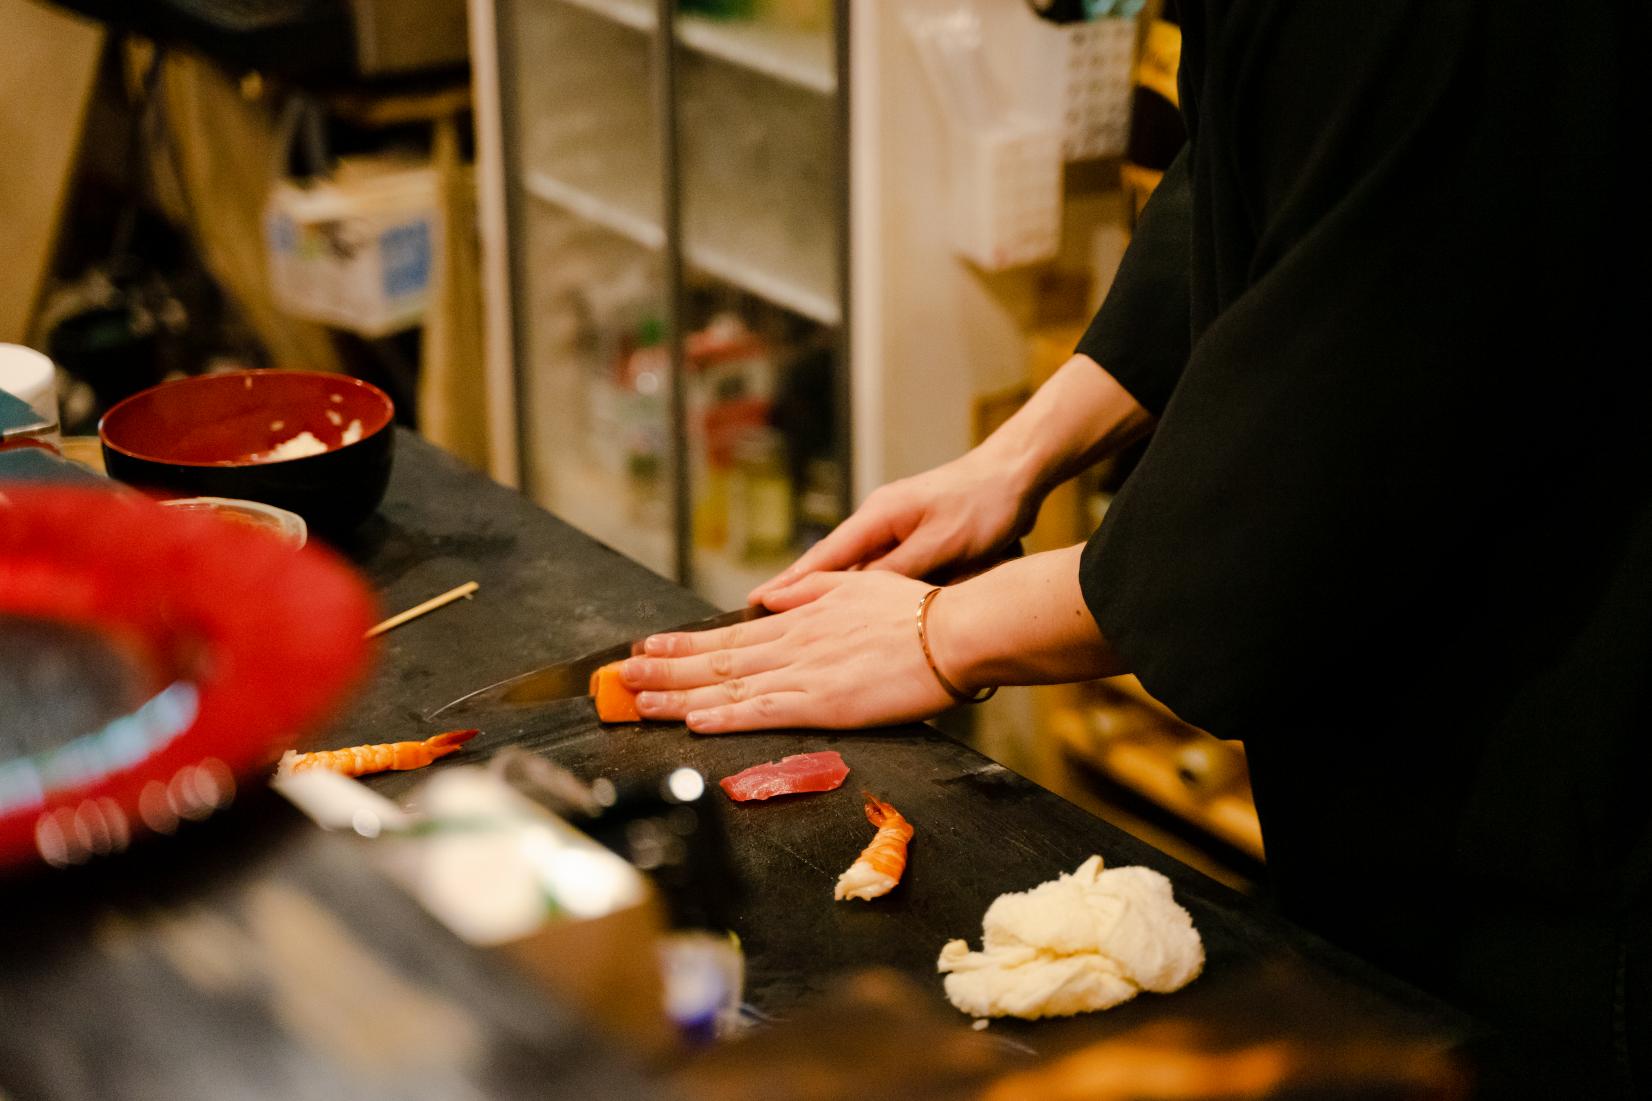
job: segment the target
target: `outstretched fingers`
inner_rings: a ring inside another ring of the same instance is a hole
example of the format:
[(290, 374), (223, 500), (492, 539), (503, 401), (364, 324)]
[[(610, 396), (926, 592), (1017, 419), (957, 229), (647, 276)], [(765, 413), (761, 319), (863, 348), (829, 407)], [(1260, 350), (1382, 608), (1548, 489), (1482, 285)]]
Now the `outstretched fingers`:
[(635, 657), (626, 660), (621, 667), (622, 681), (634, 691), (690, 689), (719, 683), (734, 678), (746, 677), (775, 668), (782, 663), (784, 655), (779, 652), (775, 643), (762, 643), (731, 649), (717, 650), (675, 658)]
[(783, 671), (767, 671), (750, 676), (734, 677), (692, 688), (642, 692), (637, 695), (637, 708), (645, 718), (666, 720), (683, 718), (696, 711), (744, 702), (766, 694), (784, 690), (795, 683), (795, 678), (787, 677)]
[(814, 726), (819, 724), (809, 721), (806, 708), (807, 694), (801, 690), (768, 692), (736, 703), (696, 709), (687, 713), (686, 722), (690, 730), (697, 734), (717, 734), (791, 726)]
[(733, 650), (774, 641), (784, 633), (785, 627), (776, 617), (767, 617), (712, 630), (653, 635), (644, 640), (642, 654), (648, 657), (665, 658), (678, 658), (724, 650)]

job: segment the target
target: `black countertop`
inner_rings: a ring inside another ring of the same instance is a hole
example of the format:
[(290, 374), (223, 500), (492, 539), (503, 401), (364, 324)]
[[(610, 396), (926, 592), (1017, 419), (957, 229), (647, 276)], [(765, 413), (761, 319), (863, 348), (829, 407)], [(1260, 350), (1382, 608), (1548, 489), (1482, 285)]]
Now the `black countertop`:
[[(625, 1059), (591, 1041), (583, 1024), (496, 961), (464, 948), (394, 890), (361, 872), (346, 842), (319, 833), (268, 793), (249, 793), (220, 818), (102, 865), (8, 884), (0, 981), (0, 1089), (19, 1097), (547, 1096), (605, 1097), (646, 1095)], [(587, 779), (628, 777), (686, 764), (714, 779), (784, 754), (835, 748), (854, 772), (836, 793), (729, 808), (726, 818), (739, 891), (731, 916), (747, 955), (747, 1001), (758, 1016), (785, 1020), (849, 970), (882, 965), (907, 975), (963, 1030), (970, 1020), (947, 1007), (934, 960), (950, 937), (979, 942), (981, 915), (999, 893), (1031, 887), (1099, 853), (1109, 865), (1146, 864), (1167, 874), (1206, 941), (1206, 973), (1175, 996), (1144, 995), (1116, 1010), (1057, 1022), (994, 1022), (993, 1034), (1031, 1060), (1169, 1016), (1237, 1022), (1277, 1018), (1281, 996), (1330, 1005), (1383, 1029), (1450, 1046), (1467, 1028), (1456, 1014), (1272, 915), (1264, 908), (924, 725), (854, 733), (804, 732), (697, 737), (675, 724), (599, 727), (587, 701), (571, 700), (486, 728), (452, 763), (478, 762), (506, 744), (527, 746)], [(384, 635), (377, 669), (349, 713), (313, 742), (324, 746), (424, 736), (434, 731), (421, 714), (486, 682), (699, 617), (712, 608), (404, 432), (386, 503), (341, 549), (359, 564), (392, 612), (474, 579), (478, 595)], [(894, 803), (917, 827), (906, 877), (893, 894), (872, 904), (834, 902), (831, 885), (870, 837), (858, 792), (865, 787)], [(414, 774), (388, 774), (372, 784), (392, 798), (417, 781)]]

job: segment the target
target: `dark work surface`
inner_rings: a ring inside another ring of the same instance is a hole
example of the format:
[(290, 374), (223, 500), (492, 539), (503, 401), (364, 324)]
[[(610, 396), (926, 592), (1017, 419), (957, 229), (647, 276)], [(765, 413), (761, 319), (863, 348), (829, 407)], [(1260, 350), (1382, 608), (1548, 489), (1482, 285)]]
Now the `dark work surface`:
[[(9, 881), (0, 894), (0, 1093), (17, 1097), (652, 1097), (625, 1059), (595, 1043), (583, 1025), (495, 958), (469, 950), (371, 872), (350, 842), (320, 833), (268, 792), (244, 793), (231, 809), (172, 838), (80, 870)], [(725, 816), (740, 890), (729, 909), (748, 958), (747, 1000), (756, 1016), (784, 1019), (849, 970), (883, 964), (906, 974), (963, 1030), (970, 1020), (947, 1007), (933, 962), (947, 938), (978, 940), (983, 911), (998, 893), (1027, 888), (1100, 853), (1109, 864), (1144, 863), (1168, 874), (1206, 940), (1206, 974), (1175, 996), (1146, 995), (1113, 1011), (1060, 1022), (994, 1022), (991, 1032), (1015, 1061), (1048, 1054), (1169, 1016), (1205, 1021), (1230, 1033), (1281, 1019), (1281, 998), (1332, 1005), (1362, 1026), (1455, 1044), (1466, 1028), (1458, 1016), (1273, 917), (1262, 908), (925, 726), (847, 734), (793, 733), (696, 738), (677, 725), (599, 727), (587, 702), (573, 699), (488, 728), (445, 764), (476, 764), (506, 744), (527, 745), (583, 777), (623, 780), (684, 763), (714, 779), (787, 753), (837, 748), (853, 771), (839, 791), (728, 809)], [(377, 670), (348, 713), (309, 740), (317, 747), (427, 736), (423, 713), (486, 682), (707, 614), (704, 603), (403, 433), (386, 503), (341, 549), (361, 565), (391, 613), (474, 579), (478, 594), (384, 635)], [(864, 787), (897, 805), (918, 830), (905, 880), (876, 903), (834, 902), (831, 885), (871, 836), (857, 794)], [(390, 774), (371, 783), (393, 799), (418, 782), (418, 774)]]
[[(1456, 1040), (1465, 1023), (1448, 1010), (1273, 916), (1263, 908), (925, 725), (851, 733), (797, 732), (698, 738), (676, 723), (600, 727), (587, 700), (569, 700), (491, 723), (452, 763), (475, 762), (507, 744), (530, 747), (585, 779), (624, 780), (687, 764), (714, 781), (742, 768), (793, 753), (835, 748), (853, 770), (839, 791), (729, 807), (725, 815), (740, 893), (731, 913), (747, 955), (749, 1004), (761, 1015), (781, 1019), (847, 969), (883, 964), (910, 975), (946, 1005), (935, 961), (946, 939), (965, 938), (978, 948), (984, 909), (1001, 892), (1027, 889), (1100, 853), (1108, 865), (1145, 864), (1166, 873), (1204, 937), (1209, 961), (1204, 976), (1171, 998), (1149, 994), (1111, 1012), (1058, 1022), (995, 1022), (992, 1031), (1042, 1053), (1114, 1033), (1164, 1014), (1268, 1017), (1282, 972), (1311, 1000), (1333, 1002), (1383, 1028)], [(338, 743), (432, 734), (420, 715), (485, 683), (709, 614), (712, 606), (588, 538), (507, 490), (482, 482), (427, 445), (408, 439), (386, 504), (349, 547), (395, 611), (473, 578), (481, 583), (475, 598), (385, 635), (385, 661)], [(906, 877), (892, 894), (873, 903), (833, 901), (832, 884), (872, 836), (858, 794), (864, 788), (895, 804), (917, 828)], [(388, 774), (371, 782), (392, 797), (419, 782), (416, 774)]]

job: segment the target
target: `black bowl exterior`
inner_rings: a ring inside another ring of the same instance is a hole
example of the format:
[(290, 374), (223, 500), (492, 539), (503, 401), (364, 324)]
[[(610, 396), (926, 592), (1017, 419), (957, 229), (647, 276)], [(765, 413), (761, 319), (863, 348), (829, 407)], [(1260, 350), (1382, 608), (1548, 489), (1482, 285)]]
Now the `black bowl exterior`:
[(134, 486), (192, 496), (215, 496), (259, 501), (298, 513), (313, 531), (323, 537), (347, 534), (375, 511), (387, 490), (393, 458), (394, 427), (388, 426), (353, 444), (317, 455), (274, 462), (229, 466), (187, 465), (137, 458), (104, 445), (102, 450), (107, 471), (111, 477)]

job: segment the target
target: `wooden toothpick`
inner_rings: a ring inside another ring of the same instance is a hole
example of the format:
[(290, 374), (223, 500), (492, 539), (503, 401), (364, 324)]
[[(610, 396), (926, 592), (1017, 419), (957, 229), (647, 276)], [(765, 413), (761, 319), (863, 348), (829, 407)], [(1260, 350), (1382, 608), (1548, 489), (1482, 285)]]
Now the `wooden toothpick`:
[(395, 615), (374, 626), (366, 632), (364, 637), (371, 638), (395, 628), (411, 620), (442, 607), (457, 600), (470, 597), (480, 587), (476, 581), (470, 581), (418, 605)]

